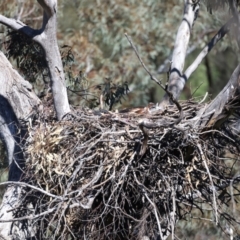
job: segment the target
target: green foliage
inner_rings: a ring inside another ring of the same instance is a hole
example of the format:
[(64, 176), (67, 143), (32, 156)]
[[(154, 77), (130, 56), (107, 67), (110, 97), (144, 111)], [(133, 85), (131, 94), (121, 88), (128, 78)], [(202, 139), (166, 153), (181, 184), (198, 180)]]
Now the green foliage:
[[(130, 91), (122, 105), (125, 107), (145, 105), (150, 101), (155, 102), (160, 101), (163, 92), (155, 85), (151, 82), (149, 77), (141, 66), (133, 51), (124, 35), (126, 31), (132, 38), (144, 62), (156, 76), (158, 67), (171, 55), (178, 26), (182, 17), (183, 3), (175, 0), (165, 2), (159, 1), (143, 1), (129, 0), (125, 1), (121, 0), (100, 2), (96, 1), (77, 0), (70, 3), (62, 2), (61, 9), (63, 11), (59, 20), (59, 24), (62, 38), (61, 42), (68, 42), (76, 56), (76, 62), (81, 63), (75, 68), (85, 73), (88, 80), (89, 87), (103, 83), (106, 78), (113, 79), (114, 84), (128, 82)], [(210, 40), (226, 19), (228, 12), (219, 10), (212, 15), (209, 14), (205, 5), (201, 5), (200, 13), (193, 30), (190, 42), (190, 46), (196, 45), (197, 49), (194, 55)], [(190, 84), (194, 90), (199, 86), (199, 81), (195, 84), (194, 80), (197, 79), (201, 82), (205, 82), (196, 93), (197, 96), (204, 94), (207, 89), (207, 76), (204, 65), (194, 74)], [(217, 56), (218, 60), (225, 57), (221, 52), (229, 45), (227, 37), (226, 40), (221, 42), (210, 55), (212, 60)], [(224, 83), (228, 80), (229, 75), (222, 78)], [(166, 80), (166, 73), (158, 77)], [(79, 98), (74, 100), (81, 104), (82, 100)], [(214, 72), (219, 70), (213, 66), (212, 66)], [(192, 63), (188, 60), (186, 66)], [(78, 12), (76, 15), (76, 8)]]
[[(141, 66), (124, 35), (126, 31), (133, 39), (144, 62), (156, 76), (158, 67), (171, 55), (177, 30), (182, 17), (183, 7), (183, 1), (174, 0), (168, 1), (144, 0), (140, 1), (134, 0), (108, 0), (104, 1), (96, 0), (81, 0), (67, 1), (59, 0), (59, 25), (58, 36), (61, 52), (67, 83), (70, 102), (76, 105), (94, 107), (100, 107), (99, 97), (102, 95), (109, 108), (118, 108), (120, 104), (124, 107), (146, 105), (149, 101), (158, 102), (163, 94), (155, 84), (150, 81), (149, 77)], [(43, 80), (48, 81), (46, 66), (41, 48), (30, 40), (15, 32), (11, 32), (8, 36), (2, 33), (1, 42), (7, 42), (8, 56), (14, 58), (17, 66), (25, 77), (35, 85), (35, 90), (40, 91), (44, 88)], [(229, 0), (205, 0), (206, 5), (201, 5), (199, 16), (192, 32), (190, 46), (196, 45), (197, 49), (186, 61), (188, 66), (194, 59), (200, 50), (216, 32), (228, 16)], [(215, 95), (224, 86), (236, 64), (237, 53), (232, 51), (231, 45), (229, 48), (229, 38), (225, 38), (209, 55), (210, 65), (213, 81), (213, 88), (211, 93)], [(41, 27), (41, 10), (35, 0), (21, 1), (21, 6), (17, 6), (15, 0), (1, 0), (0, 5), (1, 13), (9, 17), (15, 17), (20, 14), (22, 21), (36, 28)], [(206, 66), (204, 62), (189, 80), (190, 96), (197, 90), (194, 96), (203, 96), (208, 89), (209, 82), (206, 72)], [(166, 80), (166, 73), (158, 77)], [(188, 229), (192, 232), (192, 225)], [(207, 11), (213, 13), (211, 16)], [(184, 98), (189, 95), (185, 93)]]
[[(120, 86), (127, 81), (129, 88), (129, 93), (122, 102), (121, 107), (126, 107), (146, 105), (150, 102), (160, 101), (163, 92), (152, 82), (140, 64), (124, 35), (126, 31), (133, 39), (144, 62), (156, 76), (158, 67), (171, 55), (178, 26), (182, 17), (183, 3), (175, 0), (165, 2), (159, 1), (111, 0), (103, 2), (88, 0), (66, 2), (62, 0), (59, 3), (59, 28), (58, 37), (60, 46), (70, 46), (71, 54), (67, 56), (64, 48), (60, 51), (69, 59), (63, 60), (67, 80), (69, 97), (71, 104), (84, 106), (99, 107), (99, 98), (102, 93), (97, 86), (104, 84), (106, 78), (112, 79), (113, 84)], [(200, 13), (192, 32), (190, 46), (195, 45), (199, 51), (209, 40), (227, 17), (228, 12), (219, 10), (210, 15), (205, 6), (201, 5)], [(18, 65), (25, 66), (27, 71), (22, 73), (29, 79), (34, 81), (35, 89), (40, 93), (44, 87), (42, 79), (47, 82), (47, 71), (41, 67), (42, 63), (37, 55), (32, 54), (26, 47), (19, 46), (26, 56), (33, 58), (36, 64), (32, 67), (28, 61), (24, 62), (19, 58)], [(24, 4), (24, 12), (22, 20), (34, 27), (39, 26), (41, 21), (39, 17), (40, 11), (36, 4), (32, 0)], [(206, 82), (207, 78), (204, 65), (190, 79), (191, 88), (195, 89), (199, 86), (199, 82), (195, 83), (195, 79), (201, 82)], [(220, 52), (226, 49), (228, 39), (220, 43), (210, 55), (211, 62), (216, 57), (220, 59), (225, 57)], [(3, 0), (0, 4), (0, 9), (8, 15), (13, 17), (20, 10), (13, 3), (11, 9), (5, 5)], [(203, 95), (207, 89), (202, 85), (195, 95)], [(206, 1), (208, 8), (212, 8), (216, 5), (216, 1)], [(216, 68), (212, 64), (213, 73), (224, 67)], [(35, 68), (39, 68), (40, 75), (36, 75)], [(158, 78), (166, 79), (165, 73)], [(31, 43), (26, 39), (26, 44), (31, 47)], [(230, 76), (221, 77), (226, 81)], [(121, 104), (115, 104), (115, 108), (119, 108)], [(35, 21), (29, 21), (32, 17)], [(223, 2), (218, 5), (223, 6)], [(187, 61), (187, 66), (191, 61)], [(188, 98), (188, 95), (182, 97)]]
[(204, 3), (205, 1), (208, 10), (212, 15), (214, 9), (215, 10), (219, 10), (220, 8), (225, 9), (229, 7), (230, 3), (231, 2), (235, 1), (238, 6), (240, 3), (240, 1), (238, 0), (205, 0)]
[(100, 88), (102, 89), (102, 94), (105, 98), (105, 103), (109, 106), (109, 110), (112, 110), (113, 105), (117, 103), (120, 103), (121, 105), (121, 99), (127, 94), (129, 90), (127, 82), (126, 82), (122, 84), (116, 84), (111, 81), (111, 79), (107, 78), (106, 79), (106, 83), (101, 86), (100, 84)]
[[(164, 4), (160, 1), (107, 1), (103, 2), (81, 1), (76, 1), (71, 4), (65, 4), (63, 8), (69, 12), (78, 9), (79, 19), (70, 19), (69, 22), (65, 21), (66, 17), (63, 15), (64, 22), (60, 17), (60, 27), (66, 41), (74, 42), (74, 46), (73, 50), (78, 54), (78, 59), (82, 64), (78, 66), (78, 69), (84, 71), (88, 66), (87, 60), (90, 59), (92, 66), (92, 70), (87, 74), (90, 84), (102, 84), (105, 78), (113, 79), (115, 84), (128, 82), (131, 94), (124, 106), (143, 105), (148, 103), (151, 97), (147, 94), (150, 89), (150, 79), (140, 65), (124, 34), (126, 32), (131, 35), (138, 48), (139, 51), (145, 62), (154, 73), (160, 64), (170, 53), (174, 42), (174, 35), (169, 30), (166, 35), (166, 27), (173, 29), (177, 27), (172, 24), (173, 21), (177, 22), (181, 16), (175, 13), (174, 20), (165, 16), (166, 12), (164, 8), (173, 9), (181, 12), (181, 7), (170, 3)], [(79, 24), (78, 26), (74, 25), (77, 29), (71, 29), (72, 25), (76, 20)], [(134, 95), (134, 99), (130, 97)]]
[(48, 78), (48, 71), (43, 50), (40, 45), (35, 42), (31, 39), (26, 36), (25, 35), (15, 31), (8, 31), (7, 39), (4, 43), (7, 57), (16, 60), (17, 66), (20, 71), (24, 76), (25, 78), (31, 82), (35, 82), (37, 77), (38, 78), (41, 74), (43, 79)]

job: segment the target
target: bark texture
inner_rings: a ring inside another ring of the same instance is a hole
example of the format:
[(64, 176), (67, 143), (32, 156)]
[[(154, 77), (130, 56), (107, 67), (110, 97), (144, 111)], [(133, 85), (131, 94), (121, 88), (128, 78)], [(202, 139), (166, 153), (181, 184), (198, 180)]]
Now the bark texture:
[(58, 46), (56, 34), (57, 30), (57, 0), (51, 0), (47, 1), (43, 0), (37, 0), (42, 7), (44, 12), (43, 15), (43, 19), (42, 32), (39, 39), (36, 40), (40, 43), (44, 50), (50, 74), (51, 83), (51, 87), (53, 95), (54, 100), (54, 104), (58, 119), (61, 120), (64, 115), (71, 111), (69, 106), (67, 92), (63, 67), (61, 57)]
[[(173, 95), (176, 100), (179, 96), (185, 84), (186, 80), (183, 75), (183, 71), (185, 62), (186, 55), (192, 28), (195, 20), (196, 20), (199, 8), (199, 3), (192, 0), (185, 0), (183, 18), (177, 33), (172, 59), (169, 78), (168, 89)], [(166, 93), (161, 104), (163, 107), (169, 103), (169, 95)]]
[(57, 42), (56, 32), (57, 24), (57, 0), (38, 0), (38, 3), (42, 6), (43, 10), (43, 20), (41, 29), (33, 29), (18, 20), (7, 18), (1, 15), (0, 16), (0, 23), (1, 23), (13, 29), (21, 32), (40, 44), (44, 50), (50, 74), (51, 86), (53, 94), (54, 104), (58, 119), (61, 120), (63, 116), (67, 114), (70, 110), (68, 99), (64, 73), (60, 54)]
[[(201, 126), (211, 127), (217, 123), (218, 123), (218, 125), (224, 121), (231, 115), (231, 111), (228, 111), (228, 103), (232, 101), (239, 96), (240, 90), (240, 65), (238, 65), (236, 69), (234, 71), (230, 79), (224, 88), (206, 108), (197, 115), (202, 116), (203, 116), (200, 123)], [(238, 128), (240, 126), (235, 126), (235, 128), (237, 127)]]
[[(31, 84), (23, 79), (11, 65), (2, 52), (0, 52), (0, 82), (1, 86), (0, 91), (0, 135), (6, 148), (9, 166), (9, 180), (14, 181), (19, 181), (22, 173), (22, 168), (24, 165), (24, 161), (22, 149), (24, 142), (25, 131), (21, 126), (20, 121), (27, 121), (32, 112), (40, 103), (40, 101), (33, 91)], [(17, 204), (20, 191), (20, 187), (9, 186), (4, 195), (2, 203), (0, 207), (0, 219), (8, 220), (13, 218), (11, 210)], [(12, 222), (0, 223), (0, 236), (4, 239), (12, 239), (13, 235), (22, 239), (24, 233), (20, 233), (19, 228), (12, 227)], [(17, 226), (15, 222), (13, 226)]]
[[(4, 55), (0, 52), (0, 81), (1, 85), (0, 92), (0, 135), (5, 145), (7, 152), (9, 167), (9, 181), (20, 181), (22, 172), (22, 168), (24, 165), (24, 158), (22, 148), (26, 131), (21, 126), (20, 121), (28, 121), (32, 111), (41, 103), (33, 91), (31, 84), (24, 80), (12, 67)], [(50, 74), (51, 84), (53, 95), (55, 109), (59, 120), (70, 111), (68, 100), (63, 67), (56, 37), (57, 17), (57, 0), (37, 0), (43, 9), (43, 21), (41, 29), (33, 29), (18, 20), (4, 17), (0, 14), (0, 23), (1, 23), (13, 29), (21, 32), (40, 44), (44, 50)], [(18, 222), (11, 223), (13, 218), (12, 211), (9, 211), (17, 205), (19, 200), (19, 195), (21, 191), (20, 187), (10, 185), (7, 189), (0, 207), (0, 220), (4, 220), (0, 225), (0, 236), (4, 239), (25, 239), (33, 234), (30, 228), (28, 233), (21, 231), (21, 226), (17, 226)]]

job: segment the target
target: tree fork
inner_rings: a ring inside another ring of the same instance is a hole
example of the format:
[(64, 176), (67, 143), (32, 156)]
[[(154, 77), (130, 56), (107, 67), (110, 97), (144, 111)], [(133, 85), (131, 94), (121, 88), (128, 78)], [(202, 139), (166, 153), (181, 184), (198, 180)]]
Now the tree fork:
[(31, 38), (35, 41), (41, 45), (44, 50), (48, 67), (49, 68), (51, 84), (52, 92), (53, 93), (54, 105), (56, 112), (58, 120), (62, 120), (63, 116), (70, 112), (70, 108), (68, 100), (67, 91), (65, 82), (65, 78), (60, 54), (57, 42), (56, 32), (57, 24), (57, 0), (38, 0), (38, 3), (42, 6), (43, 10), (43, 17), (42, 28), (37, 30), (31, 28), (18, 20), (7, 18), (0, 14), (0, 23), (1, 23), (13, 29), (21, 32)]

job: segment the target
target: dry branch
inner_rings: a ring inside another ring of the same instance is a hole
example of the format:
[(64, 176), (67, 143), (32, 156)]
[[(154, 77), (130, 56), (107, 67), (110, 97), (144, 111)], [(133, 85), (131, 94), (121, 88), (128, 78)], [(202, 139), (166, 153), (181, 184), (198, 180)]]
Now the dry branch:
[[(56, 122), (48, 107), (43, 111), (44, 115), (36, 115), (27, 140), (26, 155), (27, 162), (25, 180), (29, 184), (38, 188), (34, 188), (23, 183), (22, 196), (22, 201), (18, 208), (12, 210), (16, 219), (34, 219), (33, 223), (38, 238), (46, 238), (52, 236), (61, 239), (71, 238), (83, 239), (83, 231), (86, 239), (135, 239), (143, 237), (153, 238), (159, 235), (163, 240), (170, 234), (174, 235), (176, 221), (185, 218), (192, 208), (202, 209), (202, 203), (208, 204), (219, 220), (225, 216), (218, 204), (218, 196), (221, 196), (221, 201), (226, 203), (230, 199), (226, 189), (231, 183), (231, 169), (221, 157), (228, 151), (237, 157), (239, 139), (232, 140), (231, 132), (227, 131), (231, 121), (226, 120), (217, 131), (204, 131), (201, 125), (193, 126), (199, 110), (205, 106), (194, 101), (180, 102), (185, 115), (177, 127), (171, 127), (178, 117), (178, 109), (173, 106), (165, 110), (145, 114), (104, 112), (97, 116), (92, 110), (82, 109), (69, 115), (67, 121)], [(144, 143), (144, 137), (139, 125), (142, 121), (148, 123), (148, 136), (146, 148), (143, 152)], [(30, 210), (25, 210), (26, 203), (35, 206)], [(238, 183), (238, 178), (234, 178), (234, 184)], [(48, 214), (48, 209), (53, 209)]]
[[(182, 121), (183, 113), (182, 108), (178, 101), (174, 97), (172, 93), (167, 89), (167, 86), (164, 86), (161, 81), (160, 81), (154, 76), (153, 75), (146, 66), (142, 60), (137, 50), (137, 49), (133, 43), (130, 37), (129, 37), (126, 32), (125, 35), (131, 45), (141, 64), (152, 80), (156, 83), (165, 91), (169, 98), (177, 107), (180, 113), (179, 118), (175, 121), (173, 125), (176, 124), (180, 123), (181, 119)], [(158, 106), (157, 109), (158, 111)]]
[(192, 64), (187, 68), (184, 74), (184, 77), (186, 80), (187, 81), (191, 75), (197, 68), (202, 61), (212, 49), (226, 34), (227, 33), (229, 32), (230, 28), (234, 22), (235, 21), (234, 18), (231, 18), (226, 24), (221, 27), (221, 28), (217, 33), (211, 40), (203, 49), (199, 54)]

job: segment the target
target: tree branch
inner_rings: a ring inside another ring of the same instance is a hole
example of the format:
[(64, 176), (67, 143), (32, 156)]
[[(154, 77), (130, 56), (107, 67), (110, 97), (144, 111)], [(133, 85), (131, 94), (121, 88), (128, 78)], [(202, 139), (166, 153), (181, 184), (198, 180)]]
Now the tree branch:
[(60, 200), (62, 201), (66, 200), (61, 196), (58, 196), (50, 193), (42, 189), (26, 183), (25, 182), (21, 182), (7, 181), (9, 182), (4, 182), (0, 183), (0, 186), (6, 185), (10, 185), (23, 187), (28, 187), (35, 190), (40, 192), (50, 197), (52, 197)]
[(16, 31), (18, 31), (25, 34), (26, 35), (36, 41), (39, 41), (39, 35), (40, 35), (42, 31), (40, 30), (36, 30), (30, 27), (18, 20), (10, 18), (8, 18), (2, 15), (0, 15), (0, 23), (1, 23), (6, 26)]
[(212, 189), (213, 197), (213, 206), (215, 213), (216, 226), (217, 224), (218, 226), (218, 211), (216, 197), (216, 191), (213, 180), (212, 181), (212, 176), (209, 170), (208, 163), (207, 165), (206, 157), (204, 153), (200, 144), (197, 144), (198, 148), (200, 152), (201, 158), (202, 159), (208, 175)]
[(141, 64), (152, 80), (160, 86), (166, 93), (169, 97), (172, 102), (176, 105), (180, 113), (179, 118), (172, 124), (174, 125), (180, 123), (183, 117), (183, 113), (182, 108), (178, 101), (174, 98), (173, 94), (168, 90), (166, 86), (164, 86), (160, 80), (159, 80), (154, 76), (153, 75), (146, 66), (142, 60), (137, 50), (130, 37), (129, 37), (126, 32), (125, 35), (130, 44), (134, 50), (134, 51), (138, 58)]
[[(182, 73), (184, 67), (187, 49), (189, 42), (190, 36), (190, 32), (197, 17), (199, 8), (199, 1), (185, 0), (184, 7), (184, 13), (183, 18), (178, 30), (175, 42), (173, 53), (169, 79), (169, 84), (168, 89), (173, 95), (174, 99), (178, 99), (179, 96), (185, 84), (185, 79)], [(161, 103), (162, 106), (169, 104), (169, 95), (165, 94)]]
[[(201, 45), (205, 42), (203, 42), (203, 37), (206, 35), (208, 35), (214, 32), (216, 32), (216, 30), (214, 29), (210, 29), (203, 31), (198, 37), (198, 41), (187, 49), (186, 53), (186, 57), (191, 54), (191, 53), (197, 49), (197, 46)], [(170, 63), (172, 58), (172, 54), (167, 58), (165, 59), (163, 63), (159, 66), (157, 71), (159, 74), (166, 73), (169, 71), (169, 63)]]
[(187, 81), (193, 72), (194, 72), (205, 57), (220, 40), (229, 32), (230, 28), (230, 27), (234, 22), (234, 18), (230, 18), (225, 25), (221, 27), (221, 28), (217, 33), (211, 40), (203, 49), (194, 61), (186, 70), (184, 74), (184, 79)]
[(49, 18), (53, 16), (56, 12), (57, 5), (57, 1), (55, 0), (37, 0), (38, 2), (46, 13), (48, 17)]
[(201, 120), (198, 124), (202, 126), (203, 127), (209, 127), (214, 125), (215, 123), (228, 117), (226, 114), (222, 114), (225, 107), (227, 102), (228, 102), (235, 97), (236, 97), (236, 93), (239, 93), (240, 75), (240, 65), (238, 65), (236, 69), (234, 71), (230, 79), (224, 88), (206, 108), (203, 112), (199, 110), (198, 116), (200, 116)]
[(27, 26), (23, 23), (17, 20), (11, 19), (0, 15), (0, 23), (1, 23), (15, 30), (23, 33), (37, 42), (41, 45), (44, 51), (46, 60), (49, 70), (51, 82), (51, 87), (53, 95), (54, 102), (54, 106), (57, 114), (57, 119), (61, 120), (63, 116), (70, 112), (70, 108), (68, 100), (67, 91), (65, 81), (65, 77), (61, 57), (58, 46), (56, 34), (57, 28), (57, 0), (38, 0), (38, 2), (42, 7), (44, 11), (43, 16), (42, 28), (39, 30), (35, 30)]
[(42, 7), (44, 11), (43, 16), (43, 22), (42, 24), (43, 34), (41, 34), (41, 44), (44, 50), (49, 70), (51, 82), (51, 87), (53, 95), (54, 105), (57, 115), (58, 120), (61, 120), (66, 114), (70, 112), (70, 108), (68, 100), (65, 78), (61, 57), (58, 45), (56, 33), (57, 31), (57, 0), (38, 0), (38, 2)]
[[(31, 113), (35, 107), (37, 107), (40, 101), (32, 90), (31, 84), (23, 79), (12, 67), (12, 66), (2, 52), (0, 52), (0, 86), (1, 84), (0, 93), (0, 136), (4, 143), (6, 148), (9, 166), (9, 181), (19, 181), (23, 171), (21, 169), (24, 164), (24, 156), (22, 150), (22, 143), (24, 142), (25, 130), (21, 126), (18, 119), (26, 119)], [(2, 203), (0, 206), (0, 219), (13, 219), (12, 213), (7, 211), (19, 204), (20, 188), (16, 186), (8, 186), (8, 187), (3, 197)], [(0, 223), (0, 233), (2, 237), (6, 237), (8, 240), (13, 228), (12, 223)], [(22, 236), (21, 239), (26, 239), (20, 234), (24, 234), (19, 228), (15, 231)]]

